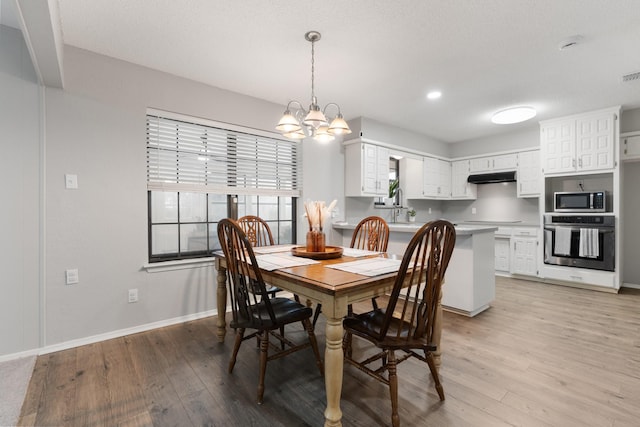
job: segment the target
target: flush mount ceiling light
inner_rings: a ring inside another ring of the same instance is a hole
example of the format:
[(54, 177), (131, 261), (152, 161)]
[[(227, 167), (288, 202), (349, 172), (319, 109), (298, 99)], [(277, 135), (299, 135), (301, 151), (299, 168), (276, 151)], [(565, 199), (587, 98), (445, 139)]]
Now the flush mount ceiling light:
[(536, 111), (533, 107), (525, 106), (519, 106), (517, 107), (513, 107), (501, 110), (493, 114), (491, 121), (496, 124), (510, 124), (519, 123), (530, 119), (536, 116)]
[(440, 91), (435, 90), (427, 93), (427, 98), (431, 100), (433, 100), (441, 98), (442, 94)]
[[(294, 100), (289, 102), (285, 111), (276, 128), (284, 137), (295, 139), (302, 139), (309, 136), (320, 142), (325, 142), (333, 140), (336, 135), (341, 135), (350, 134), (351, 130), (342, 115), (338, 104), (334, 103), (329, 103), (321, 110), (318, 104), (314, 91), (314, 69), (315, 65), (314, 58), (315, 53), (314, 48), (315, 42), (319, 41), (321, 37), (320, 33), (316, 31), (310, 31), (305, 34), (305, 39), (311, 43), (311, 103), (307, 112), (304, 108), (301, 103)], [(330, 122), (325, 115), (327, 108), (334, 105), (337, 109), (337, 114)], [(298, 105), (296, 109), (290, 108), (294, 105)]]

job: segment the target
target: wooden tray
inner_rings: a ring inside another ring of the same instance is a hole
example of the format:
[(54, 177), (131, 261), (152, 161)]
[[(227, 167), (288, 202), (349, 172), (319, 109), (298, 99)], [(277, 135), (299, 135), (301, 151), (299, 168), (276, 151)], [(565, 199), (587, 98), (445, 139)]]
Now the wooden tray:
[(306, 247), (300, 246), (302, 247), (294, 247), (291, 251), (293, 256), (297, 256), (302, 257), (309, 258), (317, 260), (324, 259), (329, 259), (340, 258), (343, 252), (343, 248), (335, 246), (326, 246), (324, 252), (307, 252)]

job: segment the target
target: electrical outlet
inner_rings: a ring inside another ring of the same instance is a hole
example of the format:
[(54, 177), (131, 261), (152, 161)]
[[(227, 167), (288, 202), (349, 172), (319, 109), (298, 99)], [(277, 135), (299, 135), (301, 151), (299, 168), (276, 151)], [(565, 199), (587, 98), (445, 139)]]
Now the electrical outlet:
[(477, 212), (477, 209), (474, 207), (472, 207), (471, 212), (474, 216)]
[(432, 214), (432, 209), (430, 206), (428, 209), (428, 214)]
[(128, 292), (128, 303), (133, 303), (138, 302), (138, 289), (129, 289)]
[(70, 285), (79, 283), (79, 278), (78, 269), (70, 269), (65, 271), (66, 281), (66, 285)]

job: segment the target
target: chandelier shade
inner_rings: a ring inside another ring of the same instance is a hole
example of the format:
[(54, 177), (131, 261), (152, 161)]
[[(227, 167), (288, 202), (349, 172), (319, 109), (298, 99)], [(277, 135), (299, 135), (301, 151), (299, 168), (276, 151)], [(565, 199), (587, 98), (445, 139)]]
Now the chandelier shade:
[[(316, 140), (322, 142), (334, 140), (336, 135), (343, 135), (350, 134), (351, 130), (342, 115), (338, 104), (329, 103), (322, 110), (317, 101), (314, 90), (315, 76), (315, 52), (314, 47), (316, 41), (320, 40), (321, 34), (316, 31), (310, 31), (305, 34), (305, 39), (310, 42), (312, 46), (311, 53), (311, 103), (307, 112), (304, 108), (301, 103), (297, 101), (290, 101), (282, 117), (275, 128), (287, 138), (298, 139), (302, 139), (306, 137), (312, 137)], [(334, 105), (337, 109), (337, 113), (335, 117), (327, 118), (326, 113), (327, 107)], [(292, 107), (297, 104), (297, 109)]]
[(293, 116), (289, 110), (287, 110), (282, 117), (275, 129), (283, 133), (288, 133), (295, 132), (301, 129), (299, 121)]

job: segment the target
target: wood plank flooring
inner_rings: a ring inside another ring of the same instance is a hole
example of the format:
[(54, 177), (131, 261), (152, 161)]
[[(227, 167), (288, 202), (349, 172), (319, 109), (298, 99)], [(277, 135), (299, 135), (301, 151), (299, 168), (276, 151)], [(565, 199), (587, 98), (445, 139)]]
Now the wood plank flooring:
[[(640, 291), (624, 290), (617, 295), (497, 277), (497, 299), (490, 309), (472, 319), (445, 312), (442, 341), (443, 363), (440, 371), (447, 400), (440, 403), (426, 365), (412, 360), (399, 365), (399, 401), (402, 426), (532, 426), (619, 427), (640, 425)], [(45, 355), (38, 358), (18, 425), (31, 426), (321, 426), (324, 422), (323, 412), (326, 404), (323, 378), (319, 375), (310, 349), (268, 363), (264, 405), (256, 405), (258, 348), (249, 341), (243, 343), (233, 375), (226, 372), (233, 341), (232, 333), (219, 345), (215, 333), (215, 318), (209, 318)], [(342, 400), (343, 426), (384, 426), (390, 424), (390, 405), (387, 388), (352, 367), (345, 366)], [(286, 335), (295, 340), (305, 340), (301, 326), (289, 327)], [(317, 328), (319, 343), (324, 348), (324, 325), (322, 316)], [(362, 351), (367, 344), (357, 340), (355, 351)]]

